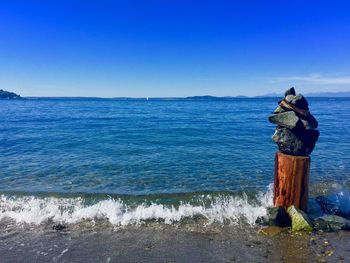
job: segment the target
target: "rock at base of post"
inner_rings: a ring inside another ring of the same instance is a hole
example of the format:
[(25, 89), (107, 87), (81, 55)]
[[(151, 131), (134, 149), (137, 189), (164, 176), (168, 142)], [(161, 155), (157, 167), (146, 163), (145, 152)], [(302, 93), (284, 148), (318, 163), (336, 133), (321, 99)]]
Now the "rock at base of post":
[(305, 213), (299, 209), (295, 208), (295, 206), (290, 206), (287, 210), (292, 222), (292, 231), (312, 231), (313, 229), (313, 224)]

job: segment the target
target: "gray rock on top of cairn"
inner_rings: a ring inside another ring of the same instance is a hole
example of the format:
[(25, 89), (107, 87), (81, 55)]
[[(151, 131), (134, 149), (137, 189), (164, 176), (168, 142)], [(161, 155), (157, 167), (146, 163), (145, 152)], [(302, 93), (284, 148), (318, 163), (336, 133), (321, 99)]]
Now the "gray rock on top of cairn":
[(278, 106), (271, 116), (269, 116), (269, 121), (277, 125), (274, 135), (272, 137), (273, 141), (277, 144), (280, 152), (290, 155), (301, 156), (307, 156), (312, 153), (319, 136), (319, 131), (317, 130), (318, 124), (317, 120), (313, 117), (309, 111), (308, 103), (304, 96), (300, 94), (296, 95), (294, 87), (292, 87), (285, 92), (285, 97), (280, 101)]

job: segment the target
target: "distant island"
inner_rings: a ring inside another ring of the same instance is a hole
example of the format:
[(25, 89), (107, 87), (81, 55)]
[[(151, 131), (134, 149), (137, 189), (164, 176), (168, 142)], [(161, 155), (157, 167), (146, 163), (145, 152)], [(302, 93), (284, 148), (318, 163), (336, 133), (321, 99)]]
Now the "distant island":
[(308, 93), (304, 96), (313, 97), (350, 97), (350, 91), (345, 91), (347, 92), (326, 92), (312, 93)]
[[(264, 95), (258, 96), (220, 96), (222, 97), (206, 95), (204, 96), (193, 96), (182, 98), (178, 98), (176, 99), (195, 100), (227, 100), (245, 98), (272, 98), (278, 97), (276, 98), (284, 97), (284, 94), (274, 93), (269, 93)], [(345, 98), (350, 97), (350, 91), (346, 92), (325, 92), (311, 93), (307, 93), (306, 92), (305, 97), (318, 97), (327, 98), (325, 97), (332, 98)]]
[(186, 97), (183, 99), (190, 100), (222, 100), (229, 99), (227, 100), (231, 99), (244, 98), (249, 98), (245, 96), (225, 96), (219, 97), (215, 96), (205, 95), (203, 96), (192, 96)]
[(19, 95), (13, 92), (11, 92), (0, 89), (0, 99), (20, 99), (23, 98)]
[[(202, 101), (206, 101), (229, 100), (243, 99), (266, 98), (280, 98), (285, 96), (281, 93), (270, 93), (262, 95), (256, 96), (245, 96), (241, 95), (237, 96), (217, 96), (205, 95), (199, 96), (177, 97), (114, 97), (110, 98), (98, 97), (45, 97), (22, 97), (16, 93), (7, 91), (0, 89), (0, 99), (19, 99), (40, 100), (44, 99), (57, 100), (63, 99), (78, 100), (121, 100), (179, 100)], [(333, 98), (350, 98), (350, 91), (345, 92), (327, 92), (309, 93), (305, 93), (305, 97)]]
[[(321, 92), (309, 93), (305, 93), (305, 97), (326, 97), (335, 98), (350, 97), (350, 91), (346, 91), (344, 92)], [(281, 93), (269, 93), (259, 96), (255, 96), (255, 98), (274, 97), (283, 97), (285, 96)]]

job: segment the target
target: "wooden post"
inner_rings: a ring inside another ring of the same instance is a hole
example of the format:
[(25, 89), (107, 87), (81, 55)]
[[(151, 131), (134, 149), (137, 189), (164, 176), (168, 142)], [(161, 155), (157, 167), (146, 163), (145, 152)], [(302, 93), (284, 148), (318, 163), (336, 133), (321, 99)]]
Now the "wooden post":
[(274, 206), (277, 207), (282, 206), (286, 208), (292, 205), (306, 212), (307, 209), (308, 195), (309, 175), (310, 171), (310, 156), (295, 156), (284, 154), (280, 152), (277, 152), (275, 158), (274, 192)]

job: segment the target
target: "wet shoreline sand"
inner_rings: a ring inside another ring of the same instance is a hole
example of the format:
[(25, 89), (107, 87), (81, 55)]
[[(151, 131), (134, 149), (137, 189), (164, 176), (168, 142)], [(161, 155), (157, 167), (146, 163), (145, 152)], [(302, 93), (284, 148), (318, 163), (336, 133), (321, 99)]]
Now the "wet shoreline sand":
[(152, 224), (140, 226), (130, 226), (119, 228), (103, 225), (97, 225), (91, 228), (80, 225), (72, 225), (60, 231), (52, 230), (52, 226), (22, 226), (7, 224), (1, 224), (0, 247), (1, 262), (46, 262), (50, 261), (59, 262), (350, 262), (350, 232), (341, 231), (336, 233), (291, 233), (286, 229), (277, 235), (268, 236), (258, 232), (258, 228), (245, 228), (233, 226), (210, 226), (206, 227), (189, 224), (182, 226), (171, 226), (159, 224)]

